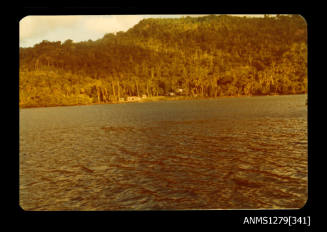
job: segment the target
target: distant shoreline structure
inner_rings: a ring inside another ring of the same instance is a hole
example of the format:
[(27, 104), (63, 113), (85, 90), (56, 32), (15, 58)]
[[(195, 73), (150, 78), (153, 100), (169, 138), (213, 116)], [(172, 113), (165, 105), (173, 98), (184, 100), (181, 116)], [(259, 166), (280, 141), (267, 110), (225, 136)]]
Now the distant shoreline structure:
[(297, 93), (295, 94), (281, 94), (259, 95), (241, 95), (229, 96), (209, 97), (205, 97), (199, 96), (195, 97), (189, 96), (156, 96), (144, 98), (139, 97), (141, 98), (139, 100), (129, 101), (104, 102), (99, 103), (83, 104), (60, 105), (38, 106), (19, 106), (19, 109), (40, 108), (59, 107), (80, 106), (102, 105), (119, 104), (140, 103), (153, 102), (166, 101), (170, 101), (191, 100), (210, 100), (229, 98), (236, 98), (255, 97), (259, 97), (280, 96), (284, 96), (303, 95), (307, 95), (307, 93)]

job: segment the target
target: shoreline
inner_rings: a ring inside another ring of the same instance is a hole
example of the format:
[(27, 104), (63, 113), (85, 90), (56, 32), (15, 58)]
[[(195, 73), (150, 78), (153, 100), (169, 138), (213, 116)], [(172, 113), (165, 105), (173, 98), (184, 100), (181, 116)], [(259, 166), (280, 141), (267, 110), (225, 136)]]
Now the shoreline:
[(281, 94), (261, 95), (250, 95), (228, 96), (208, 97), (204, 97), (198, 96), (200, 97), (186, 96), (157, 96), (149, 97), (136, 101), (106, 102), (97, 103), (85, 104), (81, 104), (61, 105), (39, 106), (19, 106), (19, 109), (42, 108), (59, 107), (80, 106), (100, 105), (115, 104), (122, 104), (139, 103), (154, 102), (165, 101), (169, 101), (190, 100), (203, 100), (229, 98), (234, 98), (255, 97), (276, 96), (285, 96), (290, 95), (288, 96), (295, 95), (307, 95), (307, 93), (298, 93), (296, 94)]

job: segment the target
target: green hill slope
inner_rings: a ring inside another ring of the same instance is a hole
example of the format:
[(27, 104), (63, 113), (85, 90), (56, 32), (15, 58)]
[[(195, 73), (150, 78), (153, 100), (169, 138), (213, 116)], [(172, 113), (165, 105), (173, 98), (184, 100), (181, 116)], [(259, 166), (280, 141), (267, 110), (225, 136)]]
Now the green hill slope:
[(21, 107), (38, 106), (68, 105), (113, 102), (117, 102), (119, 98), (138, 95), (158, 96), (167, 94), (178, 89), (183, 89), (183, 95), (210, 97), (225, 96), (305, 93), (307, 89), (307, 27), (303, 18), (297, 15), (259, 18), (245, 18), (222, 15), (193, 18), (189, 17), (174, 19), (144, 19), (126, 32), (119, 32), (115, 34), (107, 34), (100, 40), (75, 43), (68, 39), (65, 43), (44, 41), (31, 48), (20, 48), (20, 98), (19, 103)]

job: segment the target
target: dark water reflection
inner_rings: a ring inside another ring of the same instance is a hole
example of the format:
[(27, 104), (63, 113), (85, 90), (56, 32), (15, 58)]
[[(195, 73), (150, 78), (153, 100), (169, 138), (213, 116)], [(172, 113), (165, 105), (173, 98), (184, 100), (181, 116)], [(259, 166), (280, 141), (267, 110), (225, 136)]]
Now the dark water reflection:
[(124, 104), (25, 109), (20, 110), (20, 205), (26, 210), (87, 210), (164, 209), (213, 209), (300, 208), (305, 204), (307, 197), (307, 109), (304, 95), (286, 96), (228, 98), (205, 100), (174, 101)]

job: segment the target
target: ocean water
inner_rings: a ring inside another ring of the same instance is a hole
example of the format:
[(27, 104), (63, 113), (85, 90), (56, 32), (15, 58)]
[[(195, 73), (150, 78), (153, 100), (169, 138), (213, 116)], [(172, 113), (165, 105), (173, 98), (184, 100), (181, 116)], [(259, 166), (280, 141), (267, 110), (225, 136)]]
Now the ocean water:
[(20, 206), (25, 210), (47, 211), (60, 210), (153, 210), (198, 209), (270, 209), (301, 208), (307, 200), (307, 164), (308, 152), (306, 95), (285, 95), (283, 96), (268, 96), (169, 101), (61, 107), (20, 109), (20, 139), (19, 168), (20, 184), (19, 188)]

